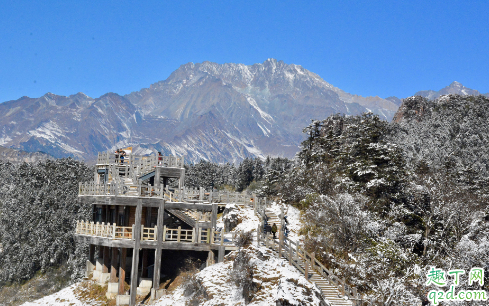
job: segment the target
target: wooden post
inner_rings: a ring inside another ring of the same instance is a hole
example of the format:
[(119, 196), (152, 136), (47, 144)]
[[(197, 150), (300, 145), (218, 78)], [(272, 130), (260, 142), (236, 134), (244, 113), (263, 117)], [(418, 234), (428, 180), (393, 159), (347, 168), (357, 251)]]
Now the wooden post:
[(261, 245), (260, 244), (260, 233), (261, 235), (260, 228), (262, 226), (258, 225), (257, 230), (257, 246)]
[(292, 266), (293, 262), (293, 253), (292, 246), (292, 242), (289, 238), (289, 264), (291, 264)]
[(161, 171), (160, 167), (156, 166), (155, 169), (154, 183), (155, 187), (161, 188), (160, 187), (160, 171)]
[(102, 271), (103, 273), (107, 273), (109, 272), (110, 258), (110, 251), (109, 247), (105, 247), (107, 246), (103, 247), (103, 267)]
[(155, 290), (159, 289), (160, 279), (161, 262), (162, 252), (162, 242), (164, 241), (166, 233), (165, 232), (166, 228), (167, 227), (163, 226), (164, 220), (164, 212), (165, 200), (161, 198), (158, 209), (157, 230), (157, 246), (155, 252), (155, 259), (153, 277), (153, 287)]
[(127, 252), (127, 248), (121, 248), (120, 256), (119, 273), (119, 288), (118, 293), (119, 295), (123, 295), (125, 293), (124, 290), (124, 286), (126, 270), (126, 262)]
[(217, 217), (218, 208), (218, 204), (214, 203), (216, 204), (212, 204), (212, 210), (211, 225), (212, 229), (216, 229)]
[(142, 262), (141, 271), (142, 269), (141, 277), (146, 278), (148, 275), (148, 270), (147, 272), (148, 264), (148, 249), (142, 249)]
[(198, 235), (197, 240), (198, 238), (197, 242), (200, 243), (201, 243), (202, 230), (203, 229), (199, 227), (198, 230)]
[(282, 229), (279, 233), (279, 239), (278, 254), (278, 258), (281, 258), (282, 251), (283, 239), (283, 234)]
[(304, 257), (305, 270), (305, 274), (306, 280), (310, 281), (309, 280), (309, 269), (308, 265), (309, 266), (307, 258), (306, 252), (304, 252), (305, 256)]
[(177, 242), (180, 242), (181, 230), (181, 226), (178, 227), (177, 236)]
[(222, 246), (224, 241), (224, 229), (222, 229), (220, 233), (221, 233), (220, 241), (220, 245)]
[(89, 260), (92, 264), (93, 265), (95, 266), (96, 265), (95, 260), (95, 245), (91, 244), (90, 243), (89, 250)]
[(111, 265), (110, 276), (110, 281), (111, 283), (115, 283), (117, 279), (118, 259), (118, 250), (116, 247), (112, 247)]
[(208, 257), (206, 263), (207, 265), (206, 266), (208, 267), (213, 264), (213, 261), (214, 255), (212, 250), (210, 250), (208, 254)]
[(136, 297), (138, 282), (138, 273), (139, 255), (141, 231), (142, 207), (142, 199), (138, 199), (136, 210), (135, 223), (133, 237), (135, 242), (134, 247), (132, 261), (131, 279), (130, 300), (130, 306), (136, 306)]
[(311, 255), (311, 269), (314, 270), (315, 268), (315, 252), (312, 252)]
[(223, 246), (219, 246), (218, 253), (218, 261), (219, 263), (223, 262), (225, 253), (225, 247)]

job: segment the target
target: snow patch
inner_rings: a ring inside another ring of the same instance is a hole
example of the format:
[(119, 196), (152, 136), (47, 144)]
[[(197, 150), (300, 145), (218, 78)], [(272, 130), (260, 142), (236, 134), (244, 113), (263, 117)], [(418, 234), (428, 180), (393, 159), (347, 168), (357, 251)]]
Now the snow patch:
[(270, 131), (265, 127), (262, 127), (257, 121), (258, 128), (259, 126), (265, 136), (268, 137), (269, 137), (269, 135)]
[(267, 113), (260, 108), (255, 100), (250, 96), (246, 96), (246, 98), (250, 105), (256, 109), (259, 113), (262, 118), (266, 121), (271, 124), (274, 120), (273, 120), (272, 116)]

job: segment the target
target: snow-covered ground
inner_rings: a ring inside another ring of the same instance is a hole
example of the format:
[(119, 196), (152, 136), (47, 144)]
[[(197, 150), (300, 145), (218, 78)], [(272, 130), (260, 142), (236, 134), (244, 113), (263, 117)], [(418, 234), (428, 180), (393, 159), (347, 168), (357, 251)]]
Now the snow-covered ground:
[[(237, 218), (241, 221), (231, 232), (238, 232), (242, 231), (245, 232), (252, 231), (256, 231), (258, 226), (260, 223), (258, 217), (254, 214), (254, 210), (250, 207), (246, 206), (242, 207), (238, 205), (234, 204), (226, 204), (226, 208), (237, 214)], [(222, 218), (219, 218), (216, 224), (217, 228), (224, 228), (224, 223)]]
[(22, 306), (33, 306), (44, 305), (49, 306), (53, 305), (68, 306), (78, 306), (95, 305), (99, 305), (94, 300), (87, 304), (81, 301), (75, 292), (76, 288), (80, 287), (82, 283), (76, 283), (58, 292), (35, 301), (22, 304)]
[[(287, 301), (291, 305), (320, 305), (320, 291), (284, 259), (278, 259), (268, 248), (252, 246), (242, 251), (249, 255), (249, 262), (253, 268), (253, 281), (258, 289), (253, 294), (252, 299), (248, 305), (252, 306), (265, 305), (276, 305), (278, 300)], [(224, 305), (233, 305), (238, 306), (245, 305), (242, 288), (238, 287), (233, 278), (233, 270), (234, 258), (238, 251), (234, 251), (226, 256), (224, 262), (209, 267), (196, 274), (195, 278), (200, 287), (201, 296), (193, 294), (185, 296), (185, 290), (182, 286), (171, 294), (164, 296), (154, 304), (158, 306), (183, 306), (192, 304), (191, 301), (199, 301), (199, 305), (205, 306)]]

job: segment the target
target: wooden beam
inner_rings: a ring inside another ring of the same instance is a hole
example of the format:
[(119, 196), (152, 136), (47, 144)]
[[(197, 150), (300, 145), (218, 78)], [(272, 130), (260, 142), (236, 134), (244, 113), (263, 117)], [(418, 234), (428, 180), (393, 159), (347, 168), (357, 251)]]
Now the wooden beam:
[(194, 203), (174, 202), (166, 202), (165, 207), (165, 209), (188, 209), (206, 211), (212, 211), (213, 207), (214, 204), (202, 204)]
[(142, 206), (142, 202), (141, 199), (138, 199), (137, 204), (135, 220), (133, 236), (134, 241), (134, 245), (132, 261), (131, 279), (130, 300), (130, 306), (136, 306), (136, 297), (138, 282), (138, 273), (139, 255), (141, 232)]
[(120, 256), (119, 273), (119, 286), (118, 293), (119, 295), (123, 295), (125, 293), (124, 290), (124, 286), (126, 270), (126, 262), (127, 252), (127, 248), (121, 248)]
[[(85, 236), (75, 235), (75, 239), (79, 242), (83, 242), (101, 246), (130, 248), (134, 248), (135, 244), (133, 240), (126, 239), (122, 239), (114, 240), (110, 238), (106, 238), (89, 236)], [(162, 243), (161, 248), (171, 250), (191, 250), (200, 251), (217, 250), (218, 246), (209, 244), (204, 242), (200, 243), (180, 242), (180, 243), (173, 241), (166, 241)], [(158, 249), (157, 241), (140, 241), (139, 249)]]

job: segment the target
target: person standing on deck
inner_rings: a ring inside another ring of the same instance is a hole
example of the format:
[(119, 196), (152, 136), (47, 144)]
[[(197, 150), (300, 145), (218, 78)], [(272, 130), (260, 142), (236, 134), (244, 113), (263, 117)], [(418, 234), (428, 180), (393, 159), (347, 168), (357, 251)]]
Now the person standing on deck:
[(122, 165), (124, 161), (124, 157), (126, 154), (126, 152), (122, 149), (118, 150), (120, 151), (120, 164)]
[(158, 152), (158, 165), (161, 165), (162, 163), (163, 158), (161, 152)]
[(277, 225), (274, 223), (272, 226), (271, 230), (273, 235), (273, 239), (276, 239), (276, 233), (278, 229), (277, 230)]

